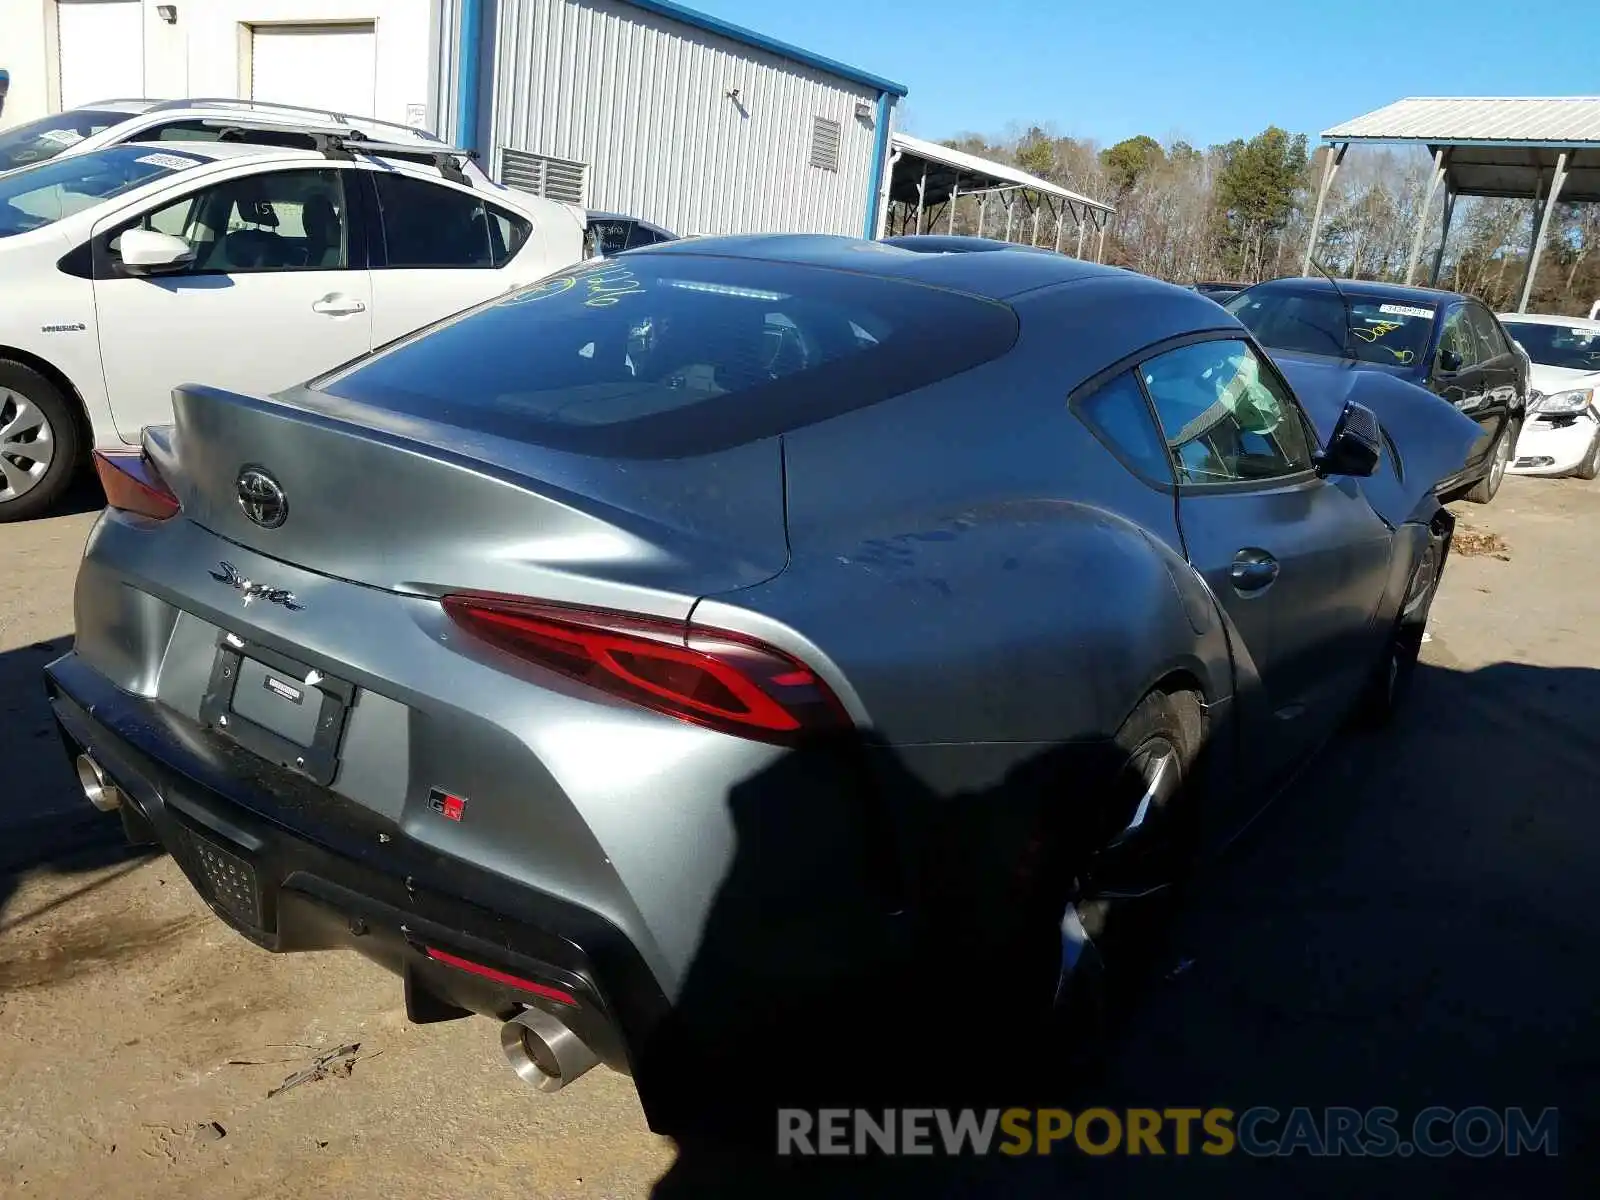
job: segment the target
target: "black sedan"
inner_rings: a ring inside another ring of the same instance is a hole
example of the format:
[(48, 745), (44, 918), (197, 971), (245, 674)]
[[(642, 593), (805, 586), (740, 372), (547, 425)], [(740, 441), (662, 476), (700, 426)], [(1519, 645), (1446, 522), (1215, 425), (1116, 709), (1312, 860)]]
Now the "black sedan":
[(1498, 491), (1525, 418), (1529, 367), (1493, 314), (1478, 300), (1458, 293), (1364, 281), (1335, 282), (1317, 278), (1289, 278), (1260, 283), (1240, 293), (1225, 305), (1277, 359), (1288, 357), (1343, 360), (1349, 369), (1378, 370), (1405, 378), (1436, 393), (1479, 424), (1479, 436), (1463, 468), (1440, 483), (1439, 494), (1448, 500), (1461, 496), (1478, 503), (1488, 503)]

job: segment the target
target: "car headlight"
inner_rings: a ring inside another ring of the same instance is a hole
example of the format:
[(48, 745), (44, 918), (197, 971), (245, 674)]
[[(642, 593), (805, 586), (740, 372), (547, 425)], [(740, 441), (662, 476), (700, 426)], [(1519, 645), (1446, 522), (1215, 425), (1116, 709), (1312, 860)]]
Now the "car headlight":
[(1549, 415), (1576, 414), (1583, 412), (1594, 402), (1595, 389), (1577, 389), (1546, 395), (1537, 401), (1533, 407), (1538, 412)]

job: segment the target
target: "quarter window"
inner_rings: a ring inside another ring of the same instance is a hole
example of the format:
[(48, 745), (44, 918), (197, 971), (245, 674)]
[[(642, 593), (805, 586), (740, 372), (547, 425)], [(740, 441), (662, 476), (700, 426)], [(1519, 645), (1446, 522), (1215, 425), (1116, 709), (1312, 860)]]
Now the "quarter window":
[(374, 172), (374, 178), (382, 217), (388, 268), (490, 269), (504, 265), (524, 245), (533, 227), (526, 220), (487, 206), (479, 196), (406, 175)]
[(1194, 486), (1273, 480), (1308, 471), (1312, 465), (1307, 423), (1291, 393), (1248, 343), (1234, 340), (1210, 340), (1181, 347), (1146, 361), (1138, 370), (1153, 404), (1181, 484)]
[(1091, 430), (1134, 470), (1152, 480), (1170, 486), (1174, 474), (1165, 442), (1153, 422), (1145, 395), (1132, 372), (1124, 372), (1076, 402), (1074, 407)]

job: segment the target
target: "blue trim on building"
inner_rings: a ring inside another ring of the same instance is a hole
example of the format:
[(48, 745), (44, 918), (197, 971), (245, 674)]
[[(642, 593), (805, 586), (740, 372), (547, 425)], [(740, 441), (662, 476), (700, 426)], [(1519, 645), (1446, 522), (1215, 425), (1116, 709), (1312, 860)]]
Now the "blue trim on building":
[(459, 58), (457, 76), (456, 145), (466, 149), (478, 150), (480, 79), (482, 40), (481, 24), (482, 0), (460, 0)]
[(875, 88), (880, 92), (900, 97), (907, 95), (906, 86), (841, 63), (665, 0), (623, 0), (629, 5), (788, 59), (838, 77)]
[(881, 91), (877, 102), (873, 160), (870, 177), (871, 184), (866, 211), (863, 236), (870, 240), (876, 238), (879, 212), (881, 206), (889, 138), (890, 92)]

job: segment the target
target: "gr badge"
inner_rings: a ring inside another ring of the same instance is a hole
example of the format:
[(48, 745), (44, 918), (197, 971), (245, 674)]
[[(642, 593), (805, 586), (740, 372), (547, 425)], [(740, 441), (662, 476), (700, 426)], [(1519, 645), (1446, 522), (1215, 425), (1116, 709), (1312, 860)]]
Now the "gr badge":
[(438, 788), (432, 788), (428, 796), (429, 807), (435, 812), (450, 820), (458, 822), (463, 820), (466, 799)]

